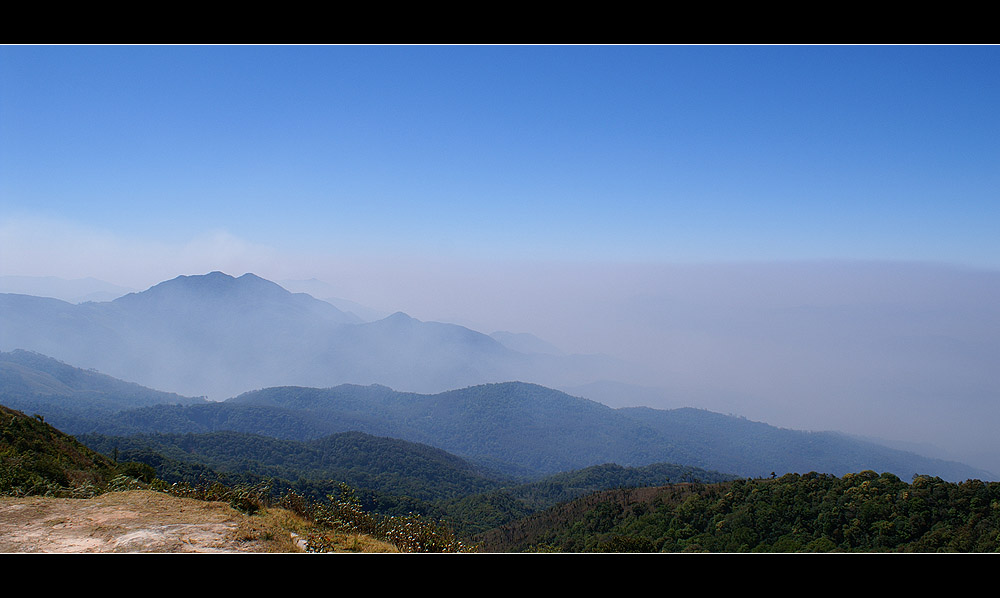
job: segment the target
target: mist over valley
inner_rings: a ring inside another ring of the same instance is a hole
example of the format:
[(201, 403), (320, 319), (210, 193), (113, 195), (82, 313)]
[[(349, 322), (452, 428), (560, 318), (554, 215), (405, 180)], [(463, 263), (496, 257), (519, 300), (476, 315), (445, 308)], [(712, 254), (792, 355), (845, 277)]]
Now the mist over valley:
[[(489, 335), (455, 324), (418, 320), (400, 312), (369, 322), (304, 293), (294, 293), (251, 273), (236, 277), (217, 271), (206, 274), (181, 276), (107, 302), (72, 304), (50, 298), (0, 293), (0, 351), (29, 350), (145, 386), (217, 402), (271, 387), (384, 386), (396, 392), (435, 394), (489, 383), (524, 382), (566, 391), (616, 408), (651, 407), (655, 410), (695, 407), (740, 417), (749, 412), (779, 411), (788, 388), (772, 397), (749, 385), (735, 386), (723, 377), (696, 377), (668, 362), (660, 370), (611, 355), (566, 353), (531, 333), (495, 332)], [(804, 429), (835, 430), (868, 436), (883, 444), (918, 449), (924, 455), (969, 463), (987, 470), (996, 465), (980, 443), (978, 454), (949, 443), (950, 428), (933, 430), (934, 436), (906, 436), (900, 424), (928, 405), (920, 401), (932, 387), (906, 393), (888, 383), (885, 355), (881, 356), (877, 403), (835, 394), (863, 381), (842, 379), (831, 388), (832, 377), (864, 366), (872, 351), (907, 350), (901, 363), (912, 369), (914, 357), (941, 369), (943, 359), (965, 344), (980, 357), (997, 348), (982, 329), (996, 313), (994, 305), (964, 305), (968, 312), (960, 320), (938, 309), (928, 325), (925, 314), (951, 297), (912, 296), (911, 304), (921, 304), (920, 319), (878, 303), (831, 307), (796, 305), (789, 294), (781, 294), (778, 305), (765, 288), (754, 287), (757, 303), (739, 310), (729, 305), (732, 295), (714, 299), (691, 283), (684, 286), (689, 296), (685, 307), (679, 291), (671, 298), (677, 314), (665, 319), (663, 303), (646, 305), (646, 323), (659, 313), (663, 336), (695, 332), (717, 344), (699, 346), (759, 365), (759, 376), (775, 365), (760, 361), (768, 345), (761, 343), (750, 353), (733, 339), (764, 338), (781, 359), (782, 379), (800, 394), (800, 409), (839, 415)], [(898, 422), (874, 434), (871, 427), (851, 426), (842, 412), (855, 407), (859, 421), (875, 416), (894, 417)], [(973, 381), (966, 379), (949, 390), (954, 401), (981, 401)], [(980, 392), (990, 392), (987, 363), (956, 361), (981, 373)], [(995, 285), (996, 277), (955, 272), (979, 284)], [(957, 422), (951, 403), (935, 416), (938, 422)], [(747, 364), (725, 360), (727, 371), (748, 372)], [(939, 334), (946, 329), (954, 338), (943, 354)], [(711, 466), (693, 453), (685, 457), (690, 465)], [(888, 299), (887, 292), (872, 285), (865, 292)], [(956, 424), (973, 432), (975, 416)], [(892, 333), (907, 339), (908, 345), (893, 345)], [(781, 347), (800, 347), (797, 357), (782, 352)], [(761, 267), (760, 279), (774, 273), (772, 267)], [(781, 388), (776, 377), (763, 390)], [(620, 326), (626, 330), (630, 320), (620, 314)], [(855, 354), (849, 364), (843, 361), (846, 352)], [(387, 427), (364, 430), (386, 434)], [(989, 401), (982, 401), (981, 410), (992, 409)], [(814, 385), (801, 383), (806, 373)], [(407, 437), (427, 442), (430, 436)], [(565, 467), (598, 464), (578, 462)], [(978, 316), (977, 325), (964, 322)]]

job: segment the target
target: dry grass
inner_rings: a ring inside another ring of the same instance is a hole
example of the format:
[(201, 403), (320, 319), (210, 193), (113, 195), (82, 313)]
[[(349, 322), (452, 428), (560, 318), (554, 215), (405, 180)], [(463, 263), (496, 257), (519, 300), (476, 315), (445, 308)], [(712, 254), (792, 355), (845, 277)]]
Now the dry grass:
[(400, 552), (396, 546), (363, 534), (354, 534), (327, 530), (310, 534), (310, 540), (314, 542), (321, 542), (327, 552), (344, 553), (396, 553)]
[(333, 552), (399, 552), (395, 547), (366, 536), (318, 529), (315, 525), (290, 511), (279, 508), (263, 509), (253, 516), (240, 513), (224, 502), (195, 500), (147, 490), (107, 493), (90, 499), (77, 499), (38, 497), (0, 497), (0, 552), (219, 552), (300, 553), (306, 551), (300, 541), (317, 534)]
[(243, 515), (238, 517), (235, 538), (237, 542), (243, 544), (243, 550), (248, 552), (281, 553), (305, 552), (296, 542), (294, 538), (303, 536), (311, 524), (288, 510), (277, 508), (271, 508), (259, 512), (251, 516)]
[(400, 552), (395, 546), (361, 534), (353, 534), (328, 530), (321, 530), (311, 522), (288, 510), (280, 508), (267, 508), (251, 516), (239, 517), (236, 540), (244, 544), (246, 551), (264, 553), (286, 553), (305, 552), (304, 543), (310, 539), (321, 539), (330, 552), (377, 553)]

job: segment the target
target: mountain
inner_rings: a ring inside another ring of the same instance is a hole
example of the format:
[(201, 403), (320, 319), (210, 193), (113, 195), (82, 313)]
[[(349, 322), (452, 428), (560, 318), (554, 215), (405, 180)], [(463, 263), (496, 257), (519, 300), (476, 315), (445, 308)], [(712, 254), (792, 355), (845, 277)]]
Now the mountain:
[(134, 383), (126, 382), (94, 370), (86, 370), (72, 366), (42, 354), (23, 350), (15, 350), (11, 352), (0, 352), (0, 397), (11, 398), (28, 396), (51, 397), (63, 397), (86, 403), (81, 407), (86, 409), (105, 408), (118, 410), (148, 406), (156, 404), (186, 404), (204, 402), (204, 398), (193, 398), (147, 388)]
[(236, 278), (220, 272), (197, 276), (182, 276), (108, 302), (76, 305), (54, 299), (0, 293), (0, 350), (26, 349), (147, 386), (188, 395), (203, 395), (219, 400), (256, 388), (291, 385), (324, 387), (345, 383), (382, 384), (419, 392), (435, 392), (475, 384), (516, 379), (555, 383), (607, 375), (621, 365), (597, 356), (528, 355), (510, 349), (486, 335), (454, 324), (419, 321), (400, 312), (374, 322), (368, 322), (303, 293), (291, 293), (278, 285), (249, 273)]
[(223, 402), (189, 405), (160, 405), (124, 411), (104, 421), (106, 434), (165, 433), (201, 433), (230, 430), (293, 440), (306, 440), (340, 432), (356, 431), (431, 445), (507, 475), (536, 479), (549, 474), (606, 463), (633, 467), (665, 462), (753, 477), (817, 471), (836, 475), (868, 469), (888, 471), (905, 478), (922, 473), (952, 480), (993, 479), (993, 474), (954, 462), (932, 459), (831, 432), (809, 432), (783, 429), (741, 418), (695, 409), (613, 408), (541, 386), (523, 383), (496, 383), (433, 394), (399, 392), (384, 386), (341, 385), (333, 388), (277, 387), (246, 393)]
[[(398, 392), (386, 387), (344, 385), (329, 389), (275, 388), (248, 393), (226, 401), (227, 405), (247, 407), (270, 407), (309, 413), (313, 421), (429, 444), (476, 461), (512, 465), (536, 476), (608, 462), (631, 464), (638, 460), (658, 461), (642, 443), (653, 440), (641, 426), (615, 416), (614, 411), (598, 403), (573, 397), (545, 387), (523, 383), (495, 383), (430, 395)], [(673, 456), (692, 458), (679, 450)]]
[(22, 350), (0, 353), (0, 403), (24, 412), (41, 414), (61, 430), (76, 433), (88, 432), (98, 427), (106, 428), (109, 417), (120, 411), (167, 404), (172, 405), (205, 403), (205, 399), (188, 397), (154, 390), (93, 371), (77, 368), (40, 354)]
[(728, 471), (763, 477), (767, 475), (765, 464), (772, 463), (781, 465), (774, 471), (779, 475), (791, 472), (803, 473), (815, 471), (837, 475), (869, 469), (881, 472), (891, 472), (907, 480), (918, 474), (931, 474), (955, 481), (974, 478), (985, 480), (998, 479), (994, 474), (955, 462), (920, 456), (914, 453), (891, 448), (836, 432), (815, 432), (784, 429), (740, 417), (725, 415), (701, 409), (685, 408), (666, 410), (638, 407), (617, 409), (619, 414), (651, 428), (664, 437), (673, 438), (683, 437), (688, 448), (696, 456), (683, 463), (694, 466), (715, 468), (713, 464), (724, 463), (729, 465)]
[[(906, 479), (918, 474), (938, 475), (949, 480), (994, 479), (993, 474), (949, 461), (932, 459), (833, 432), (809, 432), (777, 428), (767, 424), (697, 409), (614, 408), (545, 387), (526, 383), (493, 383), (432, 394), (400, 392), (381, 385), (340, 385), (332, 388), (270, 387), (219, 402), (156, 391), (26, 351), (0, 352), (0, 403), (43, 416), (70, 434), (206, 433), (226, 430), (300, 441), (353, 431), (431, 445), (509, 475), (529, 478), (606, 463), (635, 466), (666, 462), (749, 476), (815, 471), (838, 474), (867, 469), (892, 472)], [(381, 327), (400, 340), (415, 336), (413, 351), (419, 352), (424, 325), (400, 313), (382, 321), (357, 327)], [(438, 324), (431, 327), (442, 338), (472, 335), (471, 346), (480, 341), (482, 352), (498, 350), (492, 340), (457, 326)]]
[(311, 313), (325, 319), (339, 323), (359, 322), (357, 317), (349, 316), (327, 303), (318, 300), (305, 293), (291, 293), (280, 286), (250, 273), (235, 277), (216, 271), (202, 276), (182, 276), (160, 283), (141, 293), (131, 293), (116, 300), (119, 305), (139, 305), (160, 310), (180, 310), (192, 313), (200, 313), (208, 309), (236, 309), (243, 315), (251, 314), (256, 310), (264, 310), (277, 307), (297, 313)]
[(930, 459), (830, 432), (808, 432), (783, 429), (741, 418), (695, 409), (612, 408), (548, 388), (527, 383), (501, 383), (482, 385), (431, 395), (395, 392), (388, 388), (343, 386), (330, 389), (266, 389), (241, 395), (226, 403), (308, 410), (314, 421), (347, 422), (354, 426), (372, 426), (374, 432), (426, 443), (469, 458), (497, 460), (546, 474), (611, 462), (629, 466), (668, 462), (751, 476), (766, 476), (772, 472), (821, 471), (837, 474), (866, 469), (895, 472), (908, 478), (915, 473), (930, 473), (951, 479), (990, 478), (992, 474), (952, 462)]

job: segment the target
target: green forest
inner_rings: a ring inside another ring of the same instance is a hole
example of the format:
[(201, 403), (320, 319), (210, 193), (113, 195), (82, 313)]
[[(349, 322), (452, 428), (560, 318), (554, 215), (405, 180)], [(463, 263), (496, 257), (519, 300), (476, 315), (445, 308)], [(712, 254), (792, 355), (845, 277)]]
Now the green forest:
[(936, 477), (917, 476), (908, 484), (892, 474), (864, 471), (839, 477), (820, 473), (789, 474), (773, 479), (745, 479), (713, 484), (675, 484), (657, 488), (617, 489), (593, 494), (484, 534), (483, 543), (485, 550), (507, 552), (878, 552), (996, 552), (1000, 547), (1000, 484), (973, 480), (953, 484)]

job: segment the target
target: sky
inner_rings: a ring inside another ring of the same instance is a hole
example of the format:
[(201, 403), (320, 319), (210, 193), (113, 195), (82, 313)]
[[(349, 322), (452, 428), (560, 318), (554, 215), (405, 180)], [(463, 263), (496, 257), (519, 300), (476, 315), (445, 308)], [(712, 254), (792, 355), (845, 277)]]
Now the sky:
[[(333, 295), (380, 310), (494, 330), (534, 333), (568, 351), (608, 354), (641, 361), (659, 373), (639, 382), (673, 389), (668, 405), (686, 401), (787, 426), (848, 429), (912, 440), (951, 440), (927, 426), (944, 411), (915, 406), (895, 431), (876, 424), (900, 403), (872, 412), (876, 396), (940, 406), (957, 379), (966, 382), (958, 412), (971, 415), (949, 427), (982, 444), (1000, 419), (998, 379), (986, 362), (997, 354), (996, 276), (1000, 269), (1000, 46), (63, 46), (0, 46), (0, 275), (93, 277), (140, 290), (181, 274), (253, 272), (271, 280), (321, 279)], [(880, 342), (923, 339), (888, 354)], [(845, 330), (871, 339), (862, 350), (850, 343)], [(958, 343), (946, 360), (935, 337)]]
[(4, 222), (60, 223), (117, 239), (175, 246), (226, 236), (256, 247), (306, 254), (626, 261), (762, 260), (827, 258), (928, 260), (1000, 266), (997, 235), (1000, 140), (998, 47), (982, 46), (0, 46), (0, 198)]

